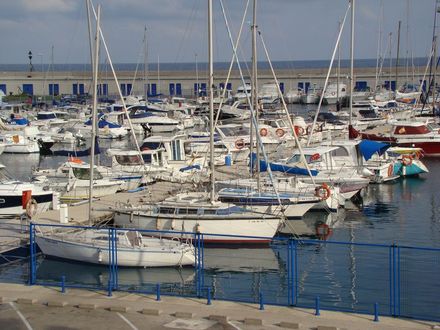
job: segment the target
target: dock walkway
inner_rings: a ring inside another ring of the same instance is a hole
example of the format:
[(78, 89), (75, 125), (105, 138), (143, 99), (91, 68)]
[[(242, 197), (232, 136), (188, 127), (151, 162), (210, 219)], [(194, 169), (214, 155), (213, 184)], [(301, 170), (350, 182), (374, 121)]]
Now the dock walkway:
[(4, 329), (130, 329), (201, 329), (314, 329), (320, 330), (353, 329), (359, 330), (370, 329), (399, 330), (438, 329), (437, 323), (431, 322), (383, 317), (379, 317), (379, 322), (373, 322), (373, 315), (367, 315), (325, 311), (321, 311), (319, 316), (315, 316), (315, 311), (310, 309), (272, 306), (264, 305), (264, 310), (260, 310), (259, 305), (212, 300), (212, 305), (207, 305), (206, 299), (184, 298), (162, 296), (160, 301), (156, 301), (156, 296), (115, 292), (110, 298), (103, 292), (67, 288), (65, 294), (58, 289), (39, 286), (29, 286), (14, 284), (0, 284), (1, 299), (0, 312), (0, 326)]

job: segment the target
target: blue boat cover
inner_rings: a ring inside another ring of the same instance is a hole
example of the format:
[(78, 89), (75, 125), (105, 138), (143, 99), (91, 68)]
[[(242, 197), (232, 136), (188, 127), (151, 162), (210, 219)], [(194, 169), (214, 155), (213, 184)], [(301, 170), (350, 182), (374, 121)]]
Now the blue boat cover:
[(29, 121), (25, 118), (15, 118), (11, 119), (10, 120), (8, 123), (11, 125), (17, 125), (24, 126), (29, 124)]
[[(308, 176), (309, 174), (310, 173), (306, 169), (295, 166), (290, 166), (285, 164), (277, 163), (269, 163), (270, 168), (272, 171), (281, 172), (287, 174), (301, 175)], [(260, 172), (264, 172), (267, 171), (268, 166), (266, 161), (262, 160), (260, 160)], [(256, 161), (256, 154), (252, 152), (252, 161), (250, 164), (251, 167)], [(318, 175), (319, 171), (315, 170), (310, 170), (311, 175), (314, 176)]]
[[(57, 150), (52, 152), (53, 155), (58, 156), (68, 156), (83, 157), (91, 155), (91, 148), (89, 148), (85, 150)], [(96, 155), (100, 154), (100, 150), (99, 146), (98, 139), (96, 136), (95, 141), (95, 155)]]
[(179, 171), (182, 172), (188, 171), (194, 169), (200, 170), (201, 169), (200, 165), (196, 165), (198, 164), (194, 165), (181, 168), (180, 169)]
[[(113, 128), (120, 128), (121, 126), (115, 123), (109, 122), (102, 118), (102, 114), (97, 117), (100, 118), (98, 122), (98, 127), (101, 128), (106, 128), (104, 127)], [(92, 125), (92, 120), (91, 118), (84, 123), (84, 124), (89, 126)]]
[(368, 140), (362, 140), (362, 141), (359, 145), (360, 151), (365, 160), (369, 160), (372, 156), (373, 154), (377, 153), (381, 156), (390, 146), (390, 144), (379, 142)]

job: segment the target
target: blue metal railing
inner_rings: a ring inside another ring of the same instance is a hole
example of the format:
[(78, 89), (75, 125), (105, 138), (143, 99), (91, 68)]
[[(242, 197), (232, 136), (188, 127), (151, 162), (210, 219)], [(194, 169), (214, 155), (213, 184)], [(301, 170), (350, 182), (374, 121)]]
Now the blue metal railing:
[[(102, 229), (108, 234), (109, 266), (77, 265), (71, 269), (67, 267), (58, 267), (63, 273), (46, 274), (38, 264), (35, 226), (48, 226), (57, 228), (96, 229), (87, 227), (30, 224), (29, 269), (28, 284), (47, 285), (59, 287), (63, 290), (69, 287), (106, 290), (110, 296), (114, 290), (156, 295), (159, 299), (163, 295), (206, 298), (209, 304), (213, 298), (241, 302), (259, 303), (261, 309), (266, 304), (304, 307), (319, 310), (329, 310), (369, 314), (379, 321), (379, 307), (381, 315), (432, 320), (440, 320), (440, 312), (436, 307), (436, 298), (440, 293), (437, 278), (440, 271), (440, 249), (404, 246), (331, 241), (301, 240), (301, 244), (290, 238), (274, 238), (270, 246), (263, 249), (229, 249), (217, 254), (217, 260), (206, 254), (216, 249), (206, 249), (205, 242), (212, 234), (162, 231), (136, 230), (146, 235), (160, 236), (172, 233), (177, 237), (192, 237), (191, 242), (194, 246), (195, 260), (194, 268), (168, 270), (148, 268), (146, 275), (142, 272), (118, 267), (118, 254), (117, 233), (119, 229), (114, 228)], [(88, 273), (92, 278), (75, 278), (80, 273)], [(166, 279), (176, 271), (177, 281)], [(89, 271), (81, 271), (86, 266)], [(214, 235), (225, 237), (229, 235)]]

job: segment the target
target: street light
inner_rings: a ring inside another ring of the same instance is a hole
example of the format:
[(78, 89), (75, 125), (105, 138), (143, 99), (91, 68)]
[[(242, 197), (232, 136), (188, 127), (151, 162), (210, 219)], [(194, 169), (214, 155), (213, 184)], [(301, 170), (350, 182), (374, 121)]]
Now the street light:
[(31, 73), (33, 71), (32, 58), (32, 52), (30, 49), (28, 53), (29, 63), (29, 69)]

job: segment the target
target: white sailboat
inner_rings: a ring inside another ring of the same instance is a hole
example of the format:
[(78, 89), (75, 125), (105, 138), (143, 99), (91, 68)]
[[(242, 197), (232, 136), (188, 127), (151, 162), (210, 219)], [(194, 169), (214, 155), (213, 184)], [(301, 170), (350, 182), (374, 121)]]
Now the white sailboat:
[(195, 235), (194, 233), (206, 234), (204, 238), (204, 243), (226, 243), (255, 244), (268, 243), (276, 233), (281, 221), (280, 217), (271, 214), (257, 213), (245, 208), (219, 202), (215, 192), (214, 141), (213, 74), (212, 31), (212, 0), (208, 0), (209, 19), (208, 23), (209, 39), (209, 75), (210, 133), (209, 137), (210, 143), (210, 163), (211, 183), (210, 192), (184, 193), (173, 196), (160, 203), (153, 205), (115, 210), (115, 223), (126, 225), (131, 224), (139, 228), (167, 230), (171, 236), (174, 231), (190, 232), (181, 236)]
[[(138, 231), (116, 230), (114, 239), (116, 247), (117, 261), (118, 266), (127, 267), (156, 267), (193, 266), (195, 262), (194, 248), (188, 244), (184, 244), (176, 240), (160, 239), (153, 237), (143, 237)], [(41, 232), (36, 235), (36, 242), (44, 254), (49, 256), (89, 263), (105, 265), (111, 264), (111, 256), (112, 252), (109, 248), (109, 240), (113, 239), (108, 229), (103, 229), (99, 230), (82, 230), (77, 232), (59, 233), (50, 235), (46, 235)]]
[[(194, 265), (195, 261), (194, 247), (174, 240), (164, 240), (156, 238), (145, 238), (135, 231), (107, 229), (102, 230), (96, 229), (83, 229), (73, 233), (69, 232), (65, 234), (57, 233), (50, 235), (45, 234), (40, 231), (36, 236), (36, 242), (44, 254), (56, 257), (97, 264), (116, 264), (120, 266), (135, 267), (149, 267), (172, 266)], [(97, 99), (97, 76), (100, 33), (100, 6), (98, 6), (94, 68), (94, 101), (93, 113), (96, 113)], [(83, 172), (89, 169), (89, 185), (88, 189), (89, 205), (89, 217), (91, 222), (91, 208), (94, 191), (94, 144), (92, 144), (91, 161), (90, 167), (80, 164), (75, 167)], [(92, 141), (96, 138), (95, 123), (92, 123)]]

